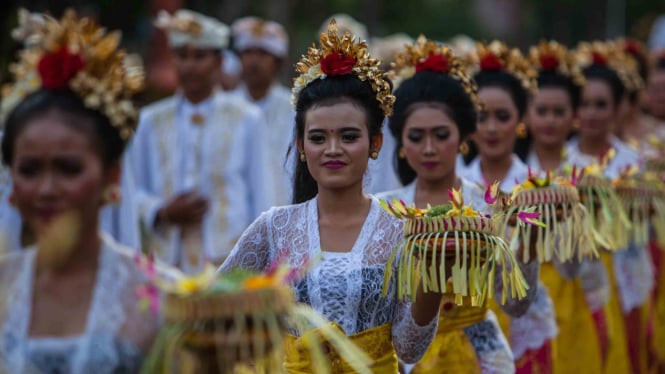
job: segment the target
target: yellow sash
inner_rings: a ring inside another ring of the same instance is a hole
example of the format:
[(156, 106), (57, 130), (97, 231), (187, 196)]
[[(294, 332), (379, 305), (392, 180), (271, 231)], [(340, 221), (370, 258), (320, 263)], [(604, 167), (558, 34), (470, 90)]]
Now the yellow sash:
[(540, 279), (547, 288), (553, 302), (559, 333), (552, 341), (553, 362), (553, 374), (584, 373), (601, 373), (603, 365), (600, 346), (597, 335), (592, 314), (587, 305), (583, 288), (579, 279), (568, 280), (563, 278), (552, 263), (543, 263), (541, 267)]
[[(373, 373), (380, 374), (394, 374), (398, 372), (398, 365), (397, 356), (392, 341), (391, 324), (385, 324), (361, 332), (348, 337), (369, 356), (374, 362), (370, 367)], [(285, 361), (284, 366), (286, 373), (293, 374), (304, 374), (313, 372), (312, 361), (308, 349), (302, 339), (288, 334), (285, 344)], [(334, 374), (350, 374), (355, 372), (334, 350), (329, 347), (326, 351), (331, 366), (330, 371)]]
[(481, 373), (479, 361), (473, 346), (464, 332), (464, 328), (471, 326), (484, 320), (487, 314), (487, 303), (479, 307), (472, 307), (470, 297), (462, 297), (462, 306), (455, 303), (455, 297), (452, 293), (452, 282), (448, 281), (447, 288), (448, 293), (444, 295), (441, 305), (437, 332), (432, 343), (423, 357), (416, 365), (411, 372), (413, 374), (456, 373), (477, 374)]

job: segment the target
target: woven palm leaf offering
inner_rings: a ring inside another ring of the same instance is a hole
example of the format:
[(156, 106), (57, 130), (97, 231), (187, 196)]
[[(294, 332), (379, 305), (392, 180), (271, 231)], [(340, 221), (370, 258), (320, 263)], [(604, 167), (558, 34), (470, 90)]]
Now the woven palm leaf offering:
[(515, 248), (521, 243), (523, 247), (532, 249), (522, 251), (523, 260), (526, 264), (530, 259), (532, 250), (534, 250), (540, 263), (550, 262), (556, 254), (558, 260), (562, 262), (570, 260), (577, 254), (578, 258), (595, 253), (595, 247), (586, 244), (592, 239), (587, 228), (586, 209), (581, 205), (576, 185), (576, 178), (560, 175), (553, 176), (549, 171), (542, 177), (535, 176), (529, 168), (528, 178), (523, 182), (515, 186), (510, 194), (503, 195), (498, 205), (505, 213), (502, 228), (502, 232), (508, 232), (508, 226), (514, 226), (521, 220), (535, 218), (540, 219), (532, 225), (518, 225), (514, 231), (511, 240), (511, 248)]
[(653, 227), (659, 242), (663, 242), (665, 234), (665, 200), (663, 194), (663, 185), (653, 173), (639, 173), (637, 166), (632, 166), (624, 169), (613, 183), (617, 194), (624, 206), (625, 211), (631, 221), (631, 226), (627, 232), (629, 236), (628, 240), (632, 241), (639, 245), (646, 245), (649, 240), (650, 227)]
[[(395, 249), (387, 266), (384, 288), (385, 293), (389, 279), (393, 276), (397, 276), (397, 297), (414, 299), (421, 284), (424, 292), (439, 292), (449, 297), (454, 297), (455, 304), (460, 305), (478, 307), (482, 306), (487, 298), (493, 295), (495, 274), (498, 265), (504, 285), (501, 303), (505, 303), (509, 291), (512, 298), (520, 299), (526, 296), (527, 285), (512, 251), (501, 237), (499, 229), (500, 218), (481, 214), (470, 205), (464, 205), (461, 190), (449, 190), (451, 203), (422, 209), (409, 206), (398, 200), (391, 202), (381, 201), (382, 207), (396, 217), (405, 220), (403, 241)], [(398, 261), (397, 274), (392, 274), (393, 262)]]
[(300, 272), (283, 265), (270, 267), (265, 273), (239, 269), (223, 275), (217, 274), (214, 266), (209, 264), (201, 274), (189, 276), (172, 269), (169, 279), (157, 275), (151, 268), (151, 262), (147, 259), (145, 267), (152, 281), (138, 290), (143, 302), (162, 315), (165, 323), (156, 340), (143, 368), (144, 373), (201, 372), (210, 373), (241, 373), (252, 367), (251, 372), (281, 372), (284, 359), (284, 341), (289, 333), (308, 337), (306, 347), (309, 351), (318, 373), (328, 373), (330, 365), (326, 358), (325, 350), (331, 347), (359, 373), (370, 373), (371, 360), (338, 329), (334, 328), (327, 320), (308, 306), (297, 303), (289, 285)]
[(628, 243), (628, 235), (631, 225), (621, 200), (616, 193), (612, 181), (604, 176), (603, 172), (609, 161), (614, 155), (614, 150), (610, 149), (605, 155), (601, 157), (598, 163), (593, 163), (578, 171), (574, 166), (573, 175), (578, 174), (574, 177), (578, 180), (577, 187), (581, 202), (587, 210), (589, 222), (588, 224), (592, 231), (595, 243), (606, 250), (618, 250), (626, 247)]

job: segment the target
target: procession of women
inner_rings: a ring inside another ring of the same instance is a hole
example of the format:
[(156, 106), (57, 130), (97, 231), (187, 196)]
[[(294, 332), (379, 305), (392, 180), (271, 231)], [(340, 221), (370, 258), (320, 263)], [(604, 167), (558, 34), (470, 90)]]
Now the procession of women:
[[(521, 50), (500, 40), (437, 40), (424, 35), (369, 39), (364, 25), (345, 13), (330, 16), (293, 67), (285, 64), (290, 46), (287, 30), (277, 22), (248, 15), (227, 25), (214, 17), (186, 9), (158, 12), (152, 25), (167, 38), (178, 86), (173, 95), (139, 108), (134, 98), (143, 90), (146, 73), (135, 51), (121, 49), (121, 35), (70, 9), (58, 16), (21, 9), (12, 36), (21, 48), (13, 60), (0, 103), (0, 373), (417, 373), (665, 373), (665, 52), (629, 38), (584, 41), (572, 46), (548, 39)], [(278, 81), (284, 68), (296, 76), (287, 88)]]

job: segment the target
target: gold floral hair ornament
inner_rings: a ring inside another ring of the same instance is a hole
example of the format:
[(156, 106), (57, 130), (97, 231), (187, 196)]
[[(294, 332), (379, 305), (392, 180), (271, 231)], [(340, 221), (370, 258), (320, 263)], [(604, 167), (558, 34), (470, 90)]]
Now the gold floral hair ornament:
[(617, 42), (611, 41), (596, 41), (592, 42), (583, 42), (579, 44), (576, 50), (576, 60), (579, 66), (583, 69), (592, 66), (605, 66), (615, 71), (628, 91), (633, 92), (642, 88), (644, 84), (639, 74), (637, 63)]
[(522, 54), (517, 48), (509, 48), (505, 43), (495, 40), (488, 44), (482, 43), (476, 43), (476, 52), (470, 55), (471, 60), (480, 71), (503, 71), (511, 74), (518, 78), (527, 91), (534, 92), (537, 90), (537, 72), (529, 61)]
[(454, 54), (451, 48), (432, 40), (428, 40), (425, 36), (421, 34), (413, 45), (406, 45), (403, 51), (398, 53), (393, 68), (389, 74), (397, 86), (403, 80), (411, 77), (416, 73), (423, 71), (430, 71), (444, 74), (459, 81), (462, 85), (478, 110), (482, 107), (479, 99), (477, 86), (470, 76), (465, 62)]
[(540, 71), (552, 71), (570, 79), (576, 85), (580, 87), (584, 86), (586, 80), (579, 67), (575, 62), (575, 56), (563, 45), (555, 41), (541, 41), (538, 46), (531, 47), (529, 57), (532, 64)]
[[(19, 25), (19, 29), (30, 33), (20, 32), (15, 33), (36, 42), (19, 53), (18, 61), (10, 66), (10, 71), (14, 77), (14, 83), (3, 88), (3, 104), (0, 112), (3, 118), (29, 94), (40, 89), (53, 90), (71, 90), (79, 96), (87, 108), (99, 111), (107, 117), (123, 139), (127, 140), (133, 133), (137, 124), (138, 112), (131, 100), (131, 96), (143, 88), (144, 76), (143, 68), (139, 61), (125, 54), (124, 50), (118, 49), (121, 36), (119, 31), (108, 33), (90, 18), (78, 18), (74, 10), (67, 10), (60, 21), (45, 15), (43, 27), (27, 28), (25, 24)], [(23, 17), (23, 21), (35, 18)]]
[(362, 81), (368, 81), (376, 94), (376, 98), (386, 116), (391, 116), (395, 98), (391, 92), (391, 86), (388, 80), (384, 77), (384, 73), (379, 67), (381, 62), (369, 55), (366, 42), (358, 40), (348, 32), (342, 35), (338, 34), (336, 23), (334, 19), (329, 24), (327, 33), (322, 33), (320, 37), (321, 49), (317, 49), (315, 45), (309, 48), (307, 54), (302, 56), (300, 60), (296, 65), (296, 70), (299, 75), (294, 81), (292, 92), (292, 101), (295, 107), (301, 91), (309, 84), (318, 79), (325, 79), (330, 76), (354, 75)]

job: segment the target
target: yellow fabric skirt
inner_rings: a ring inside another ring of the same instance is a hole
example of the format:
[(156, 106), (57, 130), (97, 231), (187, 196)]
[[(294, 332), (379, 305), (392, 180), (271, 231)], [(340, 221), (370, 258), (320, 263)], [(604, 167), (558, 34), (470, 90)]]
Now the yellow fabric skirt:
[(585, 373), (601, 373), (603, 367), (601, 350), (592, 314), (588, 307), (580, 279), (567, 280), (563, 278), (552, 263), (546, 263), (541, 265), (540, 279), (547, 288), (553, 302), (559, 333), (552, 341), (552, 369), (554, 374)]
[(455, 373), (470, 374), (480, 374), (481, 370), (479, 361), (474, 348), (464, 331), (465, 328), (485, 320), (487, 312), (487, 307), (471, 307), (470, 304), (462, 306), (455, 305), (452, 301), (442, 303), (437, 333), (431, 345), (423, 357), (414, 367), (410, 373), (415, 374)]
[(630, 359), (627, 347), (627, 342), (623, 312), (622, 311), (615, 276), (612, 254), (606, 250), (602, 250), (600, 256), (608, 275), (610, 286), (610, 296), (608, 302), (604, 308), (606, 313), (608, 329), (609, 343), (607, 357), (604, 368), (604, 373), (611, 374), (631, 373), (631, 367)]
[[(392, 341), (391, 324), (385, 324), (361, 332), (350, 336), (349, 339), (364, 351), (373, 361), (371, 368), (372, 372), (378, 374), (394, 374), (398, 372), (398, 363), (397, 356)], [(284, 368), (287, 374), (305, 374), (313, 372), (313, 365), (309, 350), (301, 338), (290, 335), (288, 335), (285, 344), (285, 359)], [(329, 371), (333, 374), (350, 374), (356, 372), (332, 349), (327, 349), (327, 355), (331, 366)]]

